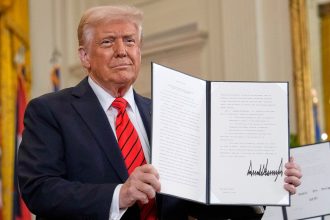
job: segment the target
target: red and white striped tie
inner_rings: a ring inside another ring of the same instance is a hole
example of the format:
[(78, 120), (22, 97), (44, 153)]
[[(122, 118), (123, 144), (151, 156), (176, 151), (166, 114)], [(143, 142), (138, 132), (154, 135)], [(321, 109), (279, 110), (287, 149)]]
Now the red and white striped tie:
[[(116, 132), (118, 144), (121, 150), (129, 175), (134, 171), (136, 167), (146, 164), (146, 160), (145, 159), (144, 154), (140, 140), (138, 134), (129, 118), (129, 117), (126, 111), (127, 101), (123, 98), (119, 97), (113, 101), (112, 106), (118, 110), (118, 113), (116, 119)], [(157, 220), (156, 213), (157, 212), (156, 208), (155, 199), (151, 199), (153, 200), (149, 200), (149, 203), (144, 205), (140, 205), (141, 212), (140, 217), (141, 220)]]

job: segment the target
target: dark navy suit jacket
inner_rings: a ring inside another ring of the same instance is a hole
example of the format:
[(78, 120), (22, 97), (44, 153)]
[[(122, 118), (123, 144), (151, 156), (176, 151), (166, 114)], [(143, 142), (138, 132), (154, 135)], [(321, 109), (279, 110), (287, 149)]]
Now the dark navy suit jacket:
[[(24, 120), (25, 128), (18, 155), (18, 174), (21, 193), (25, 202), (31, 211), (37, 215), (37, 219), (105, 220), (109, 219), (109, 212), (114, 190), (117, 185), (124, 182), (128, 177), (127, 170), (116, 140), (107, 118), (96, 96), (85, 78), (77, 87), (65, 89), (56, 93), (47, 94), (32, 100), (27, 107)], [(206, 206), (163, 195), (157, 195), (157, 204), (159, 219), (187, 219), (188, 214), (198, 216), (203, 216), (205, 220), (215, 216), (215, 219), (230, 218), (237, 216), (237, 219), (261, 219), (250, 207)], [(150, 141), (151, 109), (151, 100), (143, 97), (135, 93), (135, 100), (141, 116)], [(127, 210), (122, 219), (139, 219), (139, 210), (136, 204)]]

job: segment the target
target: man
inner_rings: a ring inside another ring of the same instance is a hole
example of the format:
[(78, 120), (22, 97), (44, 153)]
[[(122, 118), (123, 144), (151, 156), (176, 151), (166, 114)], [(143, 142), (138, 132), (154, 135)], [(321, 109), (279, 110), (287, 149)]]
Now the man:
[[(25, 129), (18, 156), (18, 170), (21, 193), (30, 210), (37, 215), (37, 219), (96, 219), (100, 220), (113, 219), (186, 219), (188, 215), (199, 217), (207, 213), (207, 217), (249, 219), (260, 219), (261, 215), (255, 207), (205, 206), (171, 197), (157, 194), (161, 187), (157, 171), (152, 165), (148, 164), (150, 156), (150, 117), (151, 101), (135, 93), (132, 87), (139, 73), (141, 61), (142, 21), (142, 12), (134, 7), (124, 6), (93, 7), (83, 14), (78, 28), (79, 54), (82, 65), (88, 72), (88, 76), (75, 87), (42, 96), (31, 101), (27, 108), (25, 118)], [(287, 184), (283, 187), (295, 194), (295, 187), (300, 184), (301, 173), (297, 165), (292, 161), (286, 164)]]

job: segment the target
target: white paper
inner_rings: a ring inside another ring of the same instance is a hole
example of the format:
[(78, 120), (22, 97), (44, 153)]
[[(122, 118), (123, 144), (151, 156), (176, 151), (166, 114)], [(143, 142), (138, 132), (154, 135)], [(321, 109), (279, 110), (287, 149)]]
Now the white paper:
[[(237, 204), (238, 200), (242, 204), (262, 204), (285, 205), (289, 205), (289, 193), (283, 189), (285, 175), (284, 174), (284, 165), (288, 159), (288, 100), (287, 83), (229, 82), (212, 82), (211, 87), (211, 188), (212, 196), (211, 203), (226, 204)], [(268, 172), (261, 174), (257, 174), (261, 166), (266, 167)]]
[(330, 146), (329, 142), (317, 144), (291, 149), (291, 153), (295, 160), (301, 167), (303, 175), (301, 179), (302, 183), (297, 189), (297, 193), (291, 197), (292, 205), (286, 209), (289, 219), (299, 219), (330, 214)]
[[(282, 206), (267, 206), (267, 207), (264, 214), (262, 218), (262, 220), (285, 220), (283, 216)], [(304, 220), (330, 220), (330, 215), (322, 217), (320, 217), (304, 218)], [(296, 220), (291, 216), (287, 217), (287, 219), (290, 220)], [(287, 207), (284, 208), (287, 209)]]
[(284, 220), (282, 208), (281, 206), (267, 206), (263, 216), (262, 219), (263, 220)]
[(153, 63), (153, 108), (152, 139), (152, 163), (156, 168), (160, 174), (161, 188), (162, 193), (169, 194), (184, 198), (206, 203), (206, 150), (205, 146), (206, 142), (206, 96), (205, 98), (206, 85), (205, 81), (183, 74), (171, 69)]

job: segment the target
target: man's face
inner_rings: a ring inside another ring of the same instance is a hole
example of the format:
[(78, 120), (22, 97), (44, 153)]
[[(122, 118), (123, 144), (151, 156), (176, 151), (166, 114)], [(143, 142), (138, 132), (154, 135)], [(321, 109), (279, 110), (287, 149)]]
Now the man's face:
[(132, 84), (133, 84), (137, 77), (140, 69), (141, 59), (141, 42), (137, 28), (133, 23), (125, 21), (117, 20), (106, 23), (100, 24), (93, 29), (90, 40), (84, 48), (79, 50), (82, 61), (84, 67), (88, 69), (90, 77), (91, 77), (101, 86), (114, 96), (122, 96)]

